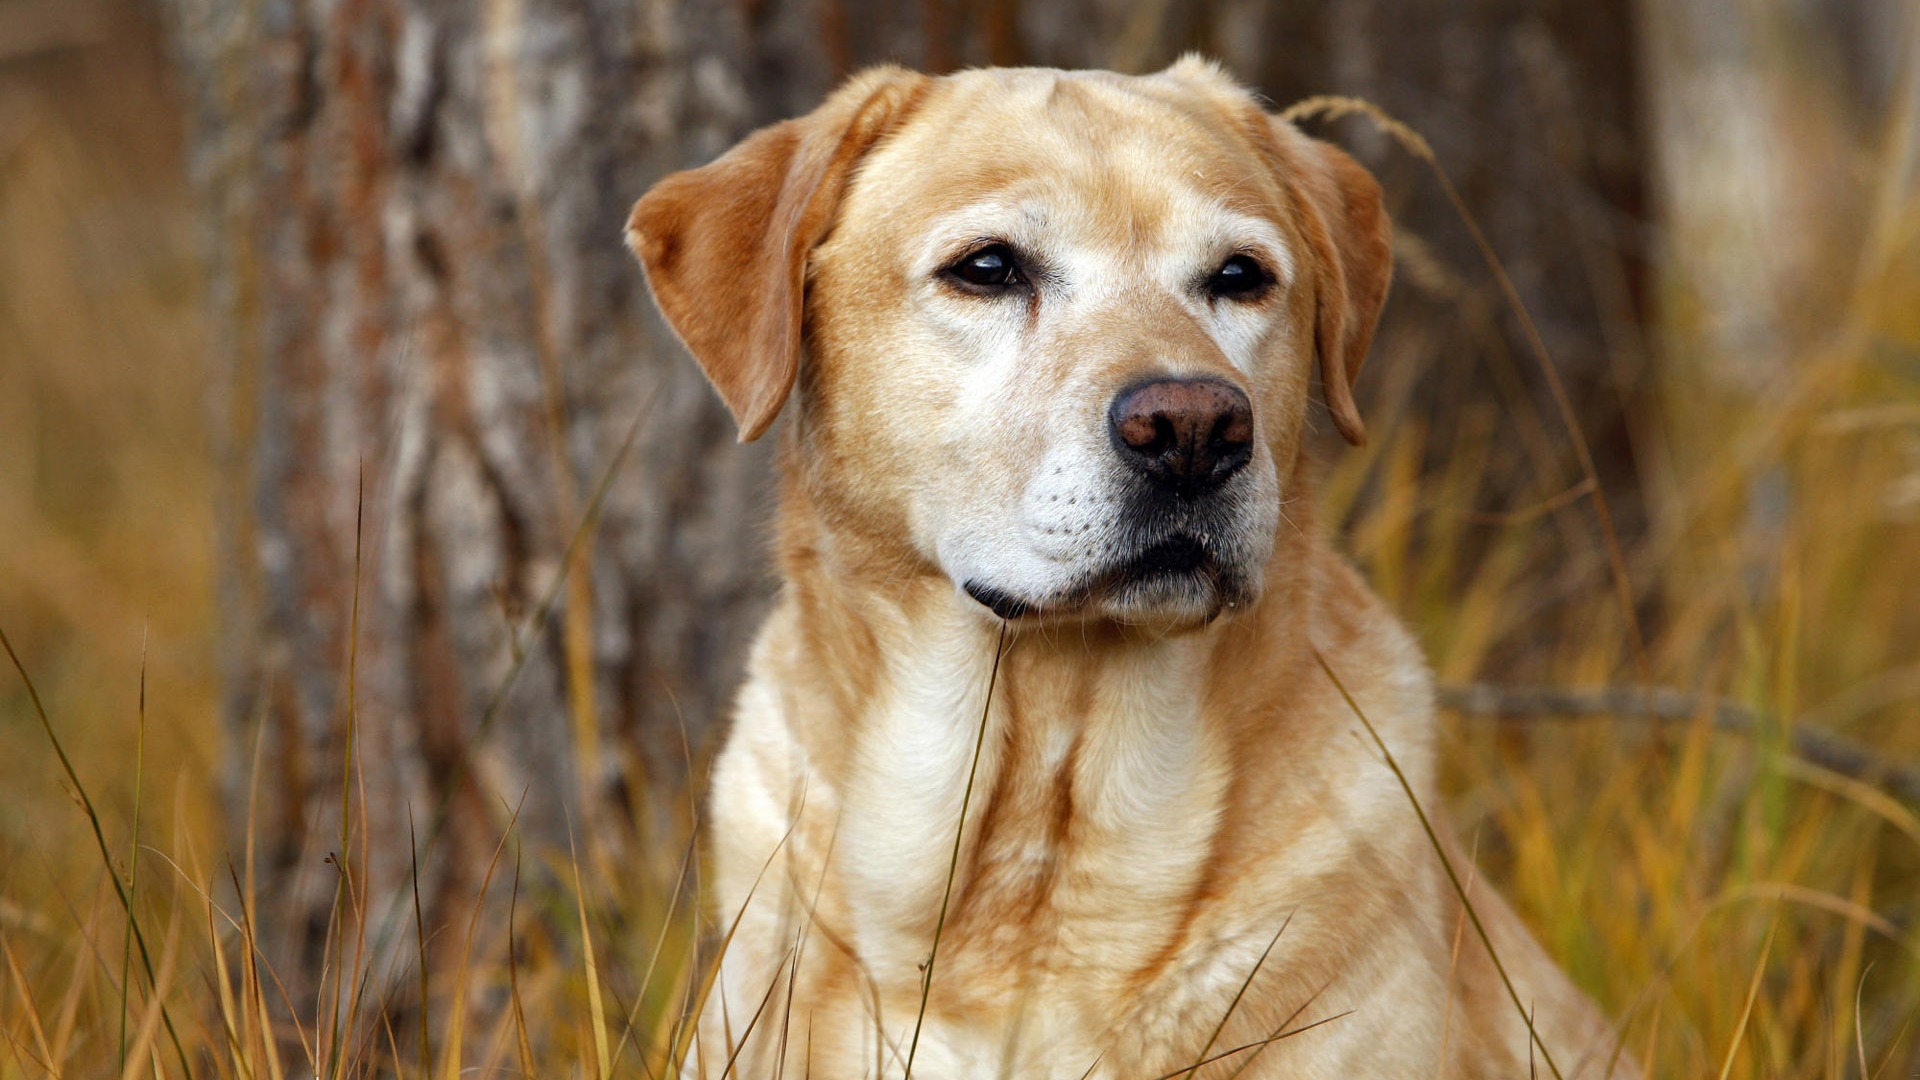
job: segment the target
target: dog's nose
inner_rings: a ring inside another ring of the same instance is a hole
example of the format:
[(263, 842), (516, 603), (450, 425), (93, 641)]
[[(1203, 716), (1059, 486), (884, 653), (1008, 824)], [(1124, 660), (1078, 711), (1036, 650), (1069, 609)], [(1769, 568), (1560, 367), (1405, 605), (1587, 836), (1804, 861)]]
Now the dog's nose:
[(1252, 407), (1244, 391), (1220, 378), (1193, 379), (1161, 379), (1134, 386), (1117, 396), (1109, 410), (1110, 433), (1121, 458), (1162, 488), (1187, 497), (1202, 494), (1218, 486), (1249, 461), (1253, 436)]

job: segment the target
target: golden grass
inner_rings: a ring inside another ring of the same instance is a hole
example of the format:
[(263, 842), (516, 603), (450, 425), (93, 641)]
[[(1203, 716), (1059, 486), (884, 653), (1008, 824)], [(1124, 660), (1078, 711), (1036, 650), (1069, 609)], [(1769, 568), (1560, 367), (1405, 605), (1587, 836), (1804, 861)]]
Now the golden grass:
[[(1824, 253), (1833, 273), (1850, 282), (1842, 309), (1796, 317), (1796, 360), (1768, 386), (1729, 387), (1676, 280), (1653, 414), (1634, 418), (1644, 440), (1647, 529), (1613, 558), (1593, 524), (1591, 493), (1569, 445), (1536, 460), (1537, 499), (1509, 507), (1479, 485), (1491, 455), (1519, 453), (1512, 417), (1493, 412), (1438, 431), (1392, 394), (1372, 447), (1337, 461), (1323, 494), (1368, 576), (1419, 633), (1442, 680), (1507, 679), (1570, 685), (1632, 684), (1639, 676), (1626, 610), (1645, 620), (1644, 664), (1651, 681), (1742, 701), (1763, 720), (1752, 738), (1714, 732), (1708, 720), (1661, 726), (1619, 717), (1520, 724), (1454, 715), (1443, 727), (1451, 816), (1478, 860), (1577, 979), (1622, 1021), (1627, 1051), (1658, 1077), (1912, 1077), (1920, 1061), (1920, 808), (1792, 756), (1785, 735), (1799, 723), (1847, 735), (1893, 760), (1920, 761), (1920, 308), (1920, 197), (1886, 183), (1891, 150), (1861, 174), (1864, 242)], [(149, 96), (111, 92), (146, 55), (117, 37), (91, 48), (71, 70), (0, 68), (0, 376), (0, 622), (36, 682), (80, 784), (65, 779), (19, 677), (0, 674), (0, 1078), (57, 1076), (210, 1076), (661, 1075), (669, 1048), (687, 1045), (680, 1003), (703, 992), (685, 846), (639, 868), (521, 847), (504, 834), (494, 869), (512, 880), (509, 955), (471, 955), (438, 984), (419, 971), (368, 971), (348, 856), (321, 1000), (290, 1002), (256, 950), (249, 851), (227, 865), (216, 829), (213, 530), (190, 198), (177, 177), (178, 137)], [(430, 1007), (385, 1018), (353, 1003), (394, 983), (414, 985)], [(132, 911), (149, 954), (130, 938)]]

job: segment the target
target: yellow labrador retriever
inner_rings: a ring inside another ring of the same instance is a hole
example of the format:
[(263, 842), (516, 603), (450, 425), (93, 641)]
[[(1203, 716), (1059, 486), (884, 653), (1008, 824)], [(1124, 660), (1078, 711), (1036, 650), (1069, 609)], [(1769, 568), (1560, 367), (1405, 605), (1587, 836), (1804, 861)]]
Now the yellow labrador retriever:
[(1493, 951), (1483, 946), (1405, 792), (1359, 719), (1364, 712), (1426, 806), (1435, 802), (1431, 680), (1415, 643), (1321, 535), (1302, 451), (1313, 371), (1338, 431), (1363, 440), (1351, 389), (1388, 286), (1389, 228), (1373, 178), (1342, 151), (1296, 133), (1210, 64), (1189, 58), (1154, 76), (982, 69), (937, 79), (886, 67), (856, 77), (810, 115), (763, 129), (711, 165), (666, 177), (635, 206), (628, 232), (659, 305), (752, 440), (794, 399), (783, 448), (778, 554), (786, 585), (757, 642), (710, 796), (710, 911), (730, 936), (685, 1068), (688, 1076), (853, 1078), (1492, 1077), (1632, 1075), (1604, 1021), (1446, 839)]

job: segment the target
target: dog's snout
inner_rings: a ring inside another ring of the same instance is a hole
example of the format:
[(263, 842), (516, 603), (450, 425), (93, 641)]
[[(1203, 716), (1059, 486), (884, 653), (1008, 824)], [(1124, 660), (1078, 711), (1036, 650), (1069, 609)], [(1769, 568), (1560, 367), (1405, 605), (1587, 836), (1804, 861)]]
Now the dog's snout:
[(1139, 384), (1119, 394), (1109, 410), (1110, 434), (1120, 457), (1159, 486), (1184, 496), (1203, 494), (1219, 485), (1249, 461), (1253, 436), (1252, 403), (1241, 389), (1219, 378), (1159, 379)]

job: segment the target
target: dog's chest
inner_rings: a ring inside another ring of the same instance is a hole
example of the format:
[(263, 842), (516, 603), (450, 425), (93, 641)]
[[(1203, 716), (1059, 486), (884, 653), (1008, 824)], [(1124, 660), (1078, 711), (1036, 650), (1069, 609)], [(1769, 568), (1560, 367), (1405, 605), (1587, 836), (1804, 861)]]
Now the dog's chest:
[(963, 1008), (1002, 1008), (1047, 986), (1050, 997), (1087, 995), (1088, 1007), (1158, 961), (1183, 937), (1226, 795), (1227, 753), (1200, 715), (1199, 695), (1178, 664), (1138, 668), (1121, 655), (1095, 665), (1078, 655), (1069, 663), (1038, 649), (1033, 655), (1011, 652), (994, 675), (990, 655), (944, 669), (935, 661), (897, 671), (865, 719), (843, 790), (835, 864), (864, 962), (916, 986), (939, 930), (935, 996)]

